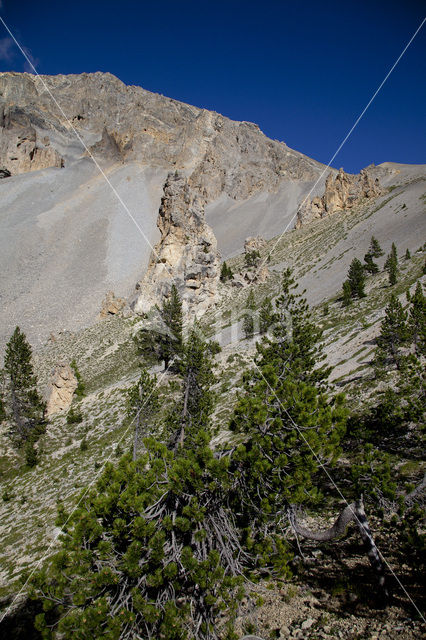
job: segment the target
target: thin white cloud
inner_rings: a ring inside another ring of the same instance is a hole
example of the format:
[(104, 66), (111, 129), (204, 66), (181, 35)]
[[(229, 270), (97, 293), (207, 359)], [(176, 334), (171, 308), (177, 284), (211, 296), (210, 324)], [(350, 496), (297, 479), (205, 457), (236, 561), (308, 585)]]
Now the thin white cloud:
[(32, 55), (31, 51), (26, 47), (23, 47), (24, 51), (30, 62), (26, 60), (23, 67), (25, 72), (30, 73), (35, 73), (34, 68), (37, 69), (37, 67), (40, 61)]
[(11, 37), (4, 37), (6, 38), (0, 39), (0, 61), (9, 62), (15, 57), (14, 43)]

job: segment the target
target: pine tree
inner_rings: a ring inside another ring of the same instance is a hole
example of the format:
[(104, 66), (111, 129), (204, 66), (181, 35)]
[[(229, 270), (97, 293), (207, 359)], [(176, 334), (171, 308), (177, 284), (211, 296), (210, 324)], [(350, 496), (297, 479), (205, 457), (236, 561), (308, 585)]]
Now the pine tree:
[(347, 280), (343, 282), (342, 290), (343, 288), (343, 306), (348, 306), (353, 303), (352, 302), (352, 295), (351, 288), (350, 284), (348, 280)]
[(232, 279), (233, 275), (231, 268), (228, 266), (226, 262), (223, 262), (221, 269), (220, 280), (223, 282), (225, 282)]
[(271, 336), (264, 336), (262, 342), (257, 345), (258, 352), (265, 361), (275, 362), (286, 369), (281, 374), (287, 373), (304, 382), (318, 384), (327, 379), (332, 369), (319, 363), (325, 359), (322, 343), (322, 330), (313, 320), (308, 304), (302, 294), (296, 292), (297, 286), (291, 269), (286, 269), (282, 274), (281, 292), (275, 301), (274, 326)]
[(169, 367), (170, 360), (174, 358), (178, 361), (182, 354), (183, 346), (183, 327), (182, 304), (179, 294), (175, 285), (173, 284), (171, 290), (170, 297), (163, 304), (161, 311), (161, 316), (166, 329), (160, 337), (160, 357), (164, 360), (165, 370)]
[(70, 518), (61, 510), (58, 525), (62, 524), (67, 535), (62, 537), (62, 549), (46, 567), (32, 578), (32, 597), (42, 599), (44, 613), (37, 616), (36, 627), (51, 638), (96, 640), (101, 637), (182, 640), (189, 637), (210, 640), (218, 637), (215, 626), (221, 612), (226, 609), (230, 629), (221, 628), (224, 635), (230, 632), (238, 603), (243, 594), (240, 575), (247, 566), (241, 563), (249, 556), (243, 551), (230, 507), (229, 457), (215, 457), (210, 444), (210, 416), (215, 402), (211, 389), (214, 378), (212, 373), (213, 357), (219, 347), (204, 342), (197, 331), (193, 328), (184, 347), (180, 371), (182, 378), (182, 395), (175, 415), (179, 415), (180, 429), (173, 446), (167, 447), (153, 438), (144, 438), (144, 453), (133, 462), (127, 454), (116, 465), (108, 464), (95, 488), (85, 492), (84, 504)]
[(391, 251), (386, 260), (385, 265), (385, 269), (388, 273), (389, 278), (389, 282), (391, 286), (396, 284), (398, 275), (398, 259), (396, 245), (392, 243)]
[(169, 298), (165, 300), (160, 308), (156, 307), (155, 312), (145, 317), (146, 324), (136, 335), (135, 340), (139, 354), (142, 355), (146, 363), (149, 364), (160, 361), (164, 361), (165, 371), (169, 368), (170, 363), (174, 358), (175, 362), (172, 368), (177, 371), (179, 367), (179, 361), (182, 354), (183, 344), (183, 327), (182, 304), (179, 294), (175, 285), (173, 285), (170, 294)]
[(45, 430), (46, 421), (44, 417), (45, 405), (37, 390), (37, 380), (33, 370), (32, 361), (32, 350), (24, 334), (18, 326), (6, 346), (4, 362), (4, 368), (6, 380), (6, 388), (3, 398), (4, 408), (11, 425), (11, 434), (18, 444), (22, 444), (31, 438), (34, 443)]
[(239, 396), (231, 424), (232, 430), (244, 435), (244, 443), (238, 447), (232, 461), (242, 522), (247, 528), (248, 542), (265, 561), (270, 562), (268, 555), (286, 572), (288, 551), (276, 528), (276, 521), (290, 503), (314, 502), (319, 494), (314, 478), (319, 462), (329, 464), (338, 456), (340, 438), (344, 429), (345, 415), (342, 396), (330, 400), (325, 391), (325, 383), (330, 369), (321, 364), (323, 357), (321, 341), (321, 331), (313, 321), (305, 299), (293, 292), (294, 284), (291, 271), (284, 273), (282, 293), (276, 301), (276, 317), (272, 337), (264, 337), (258, 348), (256, 367), (244, 378), (243, 393)]
[(245, 336), (246, 339), (252, 338), (254, 334), (254, 323), (253, 314), (251, 313), (246, 313), (243, 318), (243, 329)]
[(364, 289), (365, 283), (365, 275), (363, 267), (361, 262), (356, 258), (354, 258), (351, 263), (349, 268), (347, 281), (349, 282), (351, 292), (351, 296), (354, 298), (356, 297), (361, 298), (366, 296)]
[(148, 432), (152, 432), (155, 426), (155, 416), (159, 409), (159, 398), (156, 378), (150, 375), (146, 369), (142, 368), (138, 382), (129, 389), (127, 398), (128, 414), (130, 418), (134, 421), (135, 427), (133, 445), (133, 459), (136, 460), (139, 454), (139, 450), (142, 439), (142, 433), (147, 438)]
[(203, 439), (210, 428), (210, 417), (214, 406), (215, 396), (211, 388), (216, 380), (214, 373), (214, 356), (221, 350), (217, 342), (207, 342), (202, 338), (198, 326), (194, 325), (189, 334), (184, 346), (183, 355), (180, 372), (182, 380), (182, 391), (177, 407), (173, 409), (169, 422), (174, 432), (171, 441), (173, 447), (190, 448), (198, 445), (199, 438)]
[(373, 258), (378, 258), (384, 255), (384, 253), (377, 239), (373, 236), (371, 237), (370, 246), (368, 252)]
[(263, 302), (260, 310), (259, 319), (259, 328), (260, 334), (266, 334), (273, 324), (275, 316), (273, 306), (270, 298), (266, 297)]
[(251, 288), (250, 290), (246, 300), (246, 309), (249, 309), (253, 311), (256, 309), (256, 303), (255, 299), (254, 292)]
[(415, 293), (411, 298), (411, 302), (408, 319), (408, 326), (410, 338), (414, 344), (416, 353), (420, 355), (426, 356), (426, 298), (423, 293), (423, 288), (421, 282), (419, 281), (416, 286)]
[(407, 260), (411, 259), (411, 253), (409, 249), (407, 247), (405, 255), (405, 260)]
[(367, 272), (371, 274), (375, 274), (379, 272), (379, 269), (377, 264), (373, 261), (373, 257), (370, 253), (366, 253), (364, 257), (364, 261), (365, 263), (364, 268)]
[(407, 316), (400, 302), (396, 296), (392, 295), (385, 311), (385, 319), (382, 321), (380, 334), (377, 339), (377, 346), (375, 360), (376, 367), (381, 368), (388, 359), (399, 369), (402, 363), (401, 348), (408, 343), (409, 333), (407, 322)]

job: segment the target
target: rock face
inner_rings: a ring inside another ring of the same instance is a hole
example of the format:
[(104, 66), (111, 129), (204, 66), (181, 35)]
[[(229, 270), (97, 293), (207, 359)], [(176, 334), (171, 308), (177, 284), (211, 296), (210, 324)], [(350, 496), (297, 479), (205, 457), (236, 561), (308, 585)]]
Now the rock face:
[(78, 384), (76, 377), (72, 368), (67, 363), (59, 363), (54, 370), (46, 395), (46, 416), (66, 411), (71, 405), (74, 392)]
[(14, 105), (0, 104), (0, 163), (3, 169), (9, 172), (9, 176), (49, 167), (64, 167), (63, 159), (57, 150), (51, 146), (49, 136), (41, 134), (33, 125), (31, 117)]
[[(226, 238), (240, 248), (246, 236), (261, 233), (271, 236), (281, 231), (283, 215), (290, 216), (308, 188), (322, 173), (323, 165), (289, 148), (285, 143), (268, 139), (254, 123), (231, 121), (224, 116), (149, 92), (140, 87), (126, 85), (109, 73), (45, 76), (11, 72), (0, 74), (0, 167), (11, 173), (11, 178), (0, 180), (0, 273), (0, 350), (18, 322), (33, 342), (45, 342), (50, 332), (58, 326), (73, 330), (97, 321), (105, 292), (112, 288), (117, 296), (129, 296), (134, 284), (148, 268), (151, 248), (159, 239), (156, 223), (164, 182), (169, 172), (177, 170), (185, 175), (192, 193), (198, 194), (204, 204), (218, 208), (209, 224), (215, 229), (224, 222), (220, 243)], [(90, 158), (91, 154), (106, 173), (103, 177)], [(273, 218), (277, 227), (269, 234), (269, 221)], [(134, 219), (144, 234), (135, 233)], [(194, 291), (199, 277), (194, 273)]]
[(297, 222), (296, 227), (299, 228), (314, 219), (323, 217), (336, 211), (348, 210), (362, 201), (367, 198), (374, 198), (384, 193), (377, 178), (373, 179), (370, 175), (367, 169), (362, 169), (359, 175), (354, 175), (346, 174), (342, 167), (334, 178), (331, 172), (327, 178), (325, 185), (325, 190), (322, 197), (317, 196), (310, 200), (305, 200), (300, 206), (297, 213)]
[[(319, 174), (322, 165), (287, 147), (286, 143), (269, 140), (254, 123), (235, 122), (219, 114), (182, 103), (147, 91), (139, 87), (124, 85), (119, 79), (108, 73), (98, 73), (77, 75), (37, 76), (12, 72), (0, 74), (0, 165), (10, 169), (12, 174), (46, 166), (61, 166), (62, 158), (75, 151), (76, 140), (75, 129), (96, 158), (102, 162), (125, 162), (140, 161), (154, 167), (185, 169), (190, 177), (190, 186), (199, 192), (208, 202), (225, 193), (233, 199), (246, 198), (258, 191), (275, 191), (283, 179), (300, 180), (314, 180)], [(49, 131), (50, 149), (43, 139)], [(51, 147), (64, 149), (64, 156)], [(53, 101), (49, 92), (53, 94), (61, 109)], [(81, 156), (88, 152), (81, 147)]]
[(161, 234), (161, 239), (154, 249), (146, 275), (137, 285), (138, 295), (132, 306), (137, 313), (146, 313), (154, 305), (169, 295), (172, 284), (175, 284), (182, 299), (184, 314), (193, 313), (197, 316), (201, 315), (208, 307), (216, 301), (220, 262), (215, 236), (204, 220), (204, 200), (191, 188), (187, 179), (181, 173), (175, 172), (168, 175), (164, 188), (157, 224)]
[(104, 299), (100, 313), (100, 318), (103, 319), (111, 315), (115, 315), (124, 309), (126, 305), (126, 301), (124, 298), (120, 298), (116, 297), (113, 291), (109, 291)]

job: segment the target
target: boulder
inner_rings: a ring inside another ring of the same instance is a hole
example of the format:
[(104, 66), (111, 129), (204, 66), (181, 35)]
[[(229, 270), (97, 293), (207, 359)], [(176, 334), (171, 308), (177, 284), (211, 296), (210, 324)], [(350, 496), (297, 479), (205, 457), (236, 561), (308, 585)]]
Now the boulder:
[(67, 411), (71, 405), (75, 389), (77, 388), (78, 382), (74, 372), (70, 365), (63, 363), (59, 363), (52, 372), (52, 376), (46, 394), (46, 416), (48, 416)]
[(100, 318), (103, 319), (111, 315), (115, 315), (124, 309), (127, 303), (125, 299), (116, 297), (113, 291), (109, 291), (104, 299), (100, 313)]

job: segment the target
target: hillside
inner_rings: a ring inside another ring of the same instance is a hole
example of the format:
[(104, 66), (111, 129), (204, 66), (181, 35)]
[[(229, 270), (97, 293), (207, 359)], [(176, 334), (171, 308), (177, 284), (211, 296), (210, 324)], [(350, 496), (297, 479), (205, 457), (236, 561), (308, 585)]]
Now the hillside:
[[(165, 439), (167, 413), (173, 409), (180, 383), (178, 371), (167, 371), (138, 353), (134, 338), (147, 319), (128, 310), (99, 320), (100, 305), (108, 290), (130, 298), (153, 258), (149, 246), (102, 174), (75, 138), (74, 126), (152, 245), (158, 242), (168, 205), (188, 206), (192, 233), (207, 234), (202, 214), (214, 233), (219, 251), (235, 278), (217, 282), (217, 296), (198, 321), (202, 336), (217, 341), (223, 349), (216, 355), (215, 406), (212, 419), (213, 447), (218, 451), (243, 441), (229, 426), (237, 398), (243, 396), (242, 378), (252, 368), (259, 336), (258, 313), (266, 297), (275, 300), (282, 290), (283, 275), (290, 266), (311, 308), (315, 325), (322, 329), (327, 364), (332, 367), (328, 393), (345, 392), (350, 424), (331, 476), (318, 479), (323, 496), (304, 516), (311, 527), (331, 524), (340, 508), (363, 487), (367, 513), (379, 549), (385, 558), (392, 599), (386, 609), (378, 608), (375, 578), (354, 531), (334, 545), (305, 542), (286, 529), (294, 553), (291, 580), (260, 572), (256, 579), (255, 599), (244, 599), (235, 629), (239, 636), (254, 632), (265, 638), (418, 638), (426, 629), (417, 611), (424, 609), (419, 560), (424, 531), (421, 516), (401, 517), (401, 498), (420, 484), (425, 471), (421, 417), (379, 435), (368, 432), (368, 410), (381, 402), (382, 392), (402, 386), (398, 371), (385, 366), (381, 379), (373, 365), (378, 336), (392, 293), (407, 311), (417, 283), (425, 283), (426, 165), (406, 165), (388, 162), (368, 169), (368, 176), (379, 179), (381, 195), (357, 200), (353, 206), (294, 228), (298, 207), (305, 195), (323, 194), (326, 173), (322, 165), (264, 136), (255, 124), (239, 122), (130, 86), (105, 73), (35, 78), (29, 74), (0, 74), (0, 165), (12, 174), (0, 181), (1, 350), (18, 323), (34, 346), (33, 361), (40, 392), (44, 392), (56, 364), (75, 360), (85, 385), (85, 397), (73, 400), (72, 408), (83, 417), (74, 422), (64, 413), (53, 415), (37, 444), (37, 466), (24, 465), (24, 452), (11, 442), (6, 421), (0, 422), (0, 616), (28, 574), (59, 548), (58, 509), (72, 510), (81, 499), (81, 491), (94, 485), (108, 460), (116, 465), (132, 447), (135, 426), (127, 411), (128, 389), (138, 381), (141, 363), (147, 365), (158, 381), (160, 408), (154, 439)], [(362, 261), (374, 235), (385, 253), (378, 260), (378, 273), (366, 277), (366, 296), (342, 305), (342, 285), (354, 257)], [(26, 621), (32, 610), (22, 593), (2, 627), (10, 637), (27, 637)], [(243, 247), (247, 236), (257, 236), (261, 277), (251, 277)], [(384, 264), (394, 242), (399, 261), (397, 283), (390, 286)], [(255, 319), (254, 336), (246, 338), (243, 323), (249, 307)], [(167, 220), (191, 244), (193, 240), (171, 215)], [(388, 473), (397, 485), (395, 496), (386, 494)], [(172, 185), (169, 200), (163, 188), (168, 174)], [(362, 458), (372, 444), (377, 459)], [(67, 116), (53, 102), (45, 87), (49, 88)], [(189, 312), (185, 329), (189, 331), (194, 315)], [(155, 264), (166, 262), (161, 254)]]

